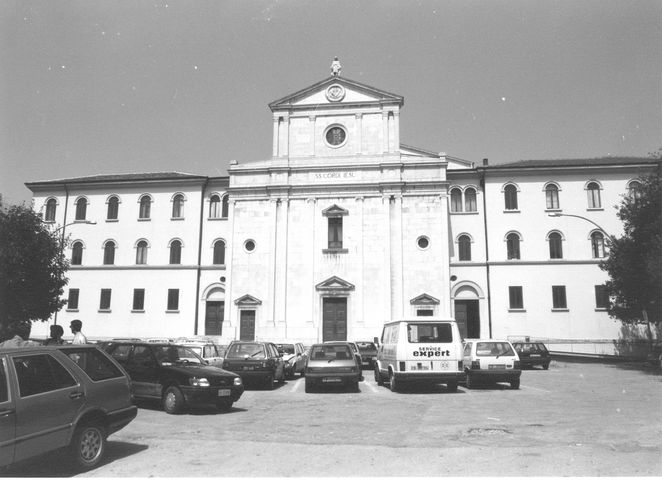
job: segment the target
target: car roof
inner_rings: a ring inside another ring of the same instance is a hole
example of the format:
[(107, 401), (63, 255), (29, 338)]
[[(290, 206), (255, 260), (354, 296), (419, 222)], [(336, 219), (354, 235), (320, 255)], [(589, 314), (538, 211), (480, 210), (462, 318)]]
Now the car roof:
[(94, 344), (64, 344), (62, 345), (30, 345), (14, 347), (4, 347), (0, 348), (0, 354), (6, 353), (25, 352), (45, 351), (77, 349), (94, 349), (99, 348)]

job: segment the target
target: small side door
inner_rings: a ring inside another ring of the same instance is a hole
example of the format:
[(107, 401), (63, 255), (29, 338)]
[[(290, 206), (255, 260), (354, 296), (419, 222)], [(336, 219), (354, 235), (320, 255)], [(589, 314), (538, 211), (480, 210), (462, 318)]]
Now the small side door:
[(0, 467), (7, 465), (13, 462), (14, 455), (16, 427), (15, 392), (13, 385), (10, 386), (7, 362), (7, 357), (0, 357)]

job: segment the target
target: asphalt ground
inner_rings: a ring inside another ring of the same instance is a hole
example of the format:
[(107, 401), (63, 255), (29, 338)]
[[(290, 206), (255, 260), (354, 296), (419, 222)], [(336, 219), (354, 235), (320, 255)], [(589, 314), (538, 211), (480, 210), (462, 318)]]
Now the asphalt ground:
[(610, 364), (554, 360), (548, 370), (524, 370), (519, 391), (510, 389), (508, 383), (468, 390), (463, 384), (456, 393), (447, 392), (444, 385), (396, 393), (375, 384), (371, 371), (365, 371), (359, 394), (332, 390), (306, 394), (302, 377), (291, 380), (271, 391), (249, 388), (229, 413), (219, 413), (212, 409), (196, 409), (180, 415), (168, 415), (155, 404), (141, 404), (136, 420), (109, 438), (106, 460), (90, 472), (76, 472), (65, 462), (66, 452), (57, 452), (11, 467), (4, 476), (27, 477), (79, 476), (92, 477), (248, 477), (500, 476), (662, 476), (662, 371), (639, 364)]

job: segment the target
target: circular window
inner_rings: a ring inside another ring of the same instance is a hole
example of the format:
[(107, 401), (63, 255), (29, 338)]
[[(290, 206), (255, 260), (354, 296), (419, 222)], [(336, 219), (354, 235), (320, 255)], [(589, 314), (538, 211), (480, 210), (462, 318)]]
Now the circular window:
[(255, 250), (256, 246), (256, 244), (254, 240), (248, 239), (250, 240), (246, 240), (244, 244), (244, 249), (249, 253)]
[(341, 147), (345, 143), (347, 139), (347, 135), (346, 131), (343, 126), (337, 125), (332, 125), (326, 130), (325, 135), (325, 140), (328, 146), (335, 148)]
[(225, 276), (221, 276), (219, 280), (220, 280), (220, 282), (224, 283), (226, 282), (226, 278)]
[(428, 248), (429, 246), (430, 241), (428, 237), (424, 236), (420, 236), (417, 240), (417, 245), (419, 248), (424, 250)]

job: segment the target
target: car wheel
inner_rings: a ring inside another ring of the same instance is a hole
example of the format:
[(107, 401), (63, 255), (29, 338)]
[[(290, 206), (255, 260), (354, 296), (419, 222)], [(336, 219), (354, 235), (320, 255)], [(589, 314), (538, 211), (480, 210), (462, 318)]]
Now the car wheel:
[(545, 364), (544, 363), (543, 368), (544, 370), (548, 370), (549, 368), (549, 363)]
[(471, 389), (476, 386), (476, 382), (473, 378), (471, 374), (467, 373), (466, 378), (466, 387), (469, 389)]
[(313, 389), (313, 386), (311, 382), (309, 382), (306, 378), (305, 385), (305, 393), (311, 393)]
[(71, 444), (71, 450), (73, 454), (73, 459), (77, 466), (84, 469), (89, 469), (95, 467), (101, 460), (105, 452), (106, 444), (106, 440), (105, 431), (103, 427), (97, 424), (87, 424), (77, 428), (74, 434)]
[(393, 392), (397, 392), (399, 387), (397, 381), (393, 372), (390, 372), (389, 376), (389, 380), (390, 390)]
[(231, 410), (233, 403), (233, 401), (229, 399), (225, 399), (217, 401), (216, 406), (219, 411), (223, 412), (227, 412)]
[(284, 384), (286, 379), (286, 374), (284, 368), (283, 370), (280, 379), (277, 381), (281, 384)]
[(518, 378), (516, 379), (512, 379), (514, 380), (510, 381), (511, 389), (519, 389), (520, 385), (520, 379)]
[(458, 382), (452, 381), (454, 382), (448, 382), (447, 385), (447, 390), (450, 392), (456, 392), (458, 387)]
[(183, 409), (184, 405), (184, 399), (183, 395), (180, 390), (176, 387), (170, 387), (166, 389), (163, 400), (163, 406), (166, 413), (171, 414), (176, 414), (180, 413)]
[(383, 386), (384, 382), (379, 369), (379, 367), (375, 362), (374, 369), (374, 379), (378, 386)]
[(360, 393), (360, 389), (358, 381), (357, 383), (352, 384), (351, 388), (351, 392), (356, 393)]
[(274, 386), (274, 381), (275, 379), (273, 374), (270, 374), (266, 377), (265, 384), (266, 389), (271, 390), (273, 390)]

